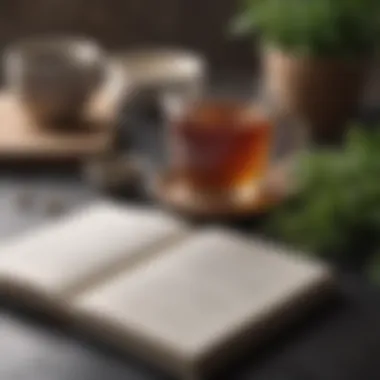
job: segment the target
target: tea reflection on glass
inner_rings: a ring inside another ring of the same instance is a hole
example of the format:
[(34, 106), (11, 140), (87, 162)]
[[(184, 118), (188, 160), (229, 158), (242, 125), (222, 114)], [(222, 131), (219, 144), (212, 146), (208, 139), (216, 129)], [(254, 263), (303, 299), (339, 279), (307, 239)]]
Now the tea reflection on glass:
[(263, 179), (269, 164), (273, 130), (271, 122), (267, 119), (251, 104), (236, 101), (216, 100), (207, 99), (185, 104), (173, 104), (169, 112), (169, 136), (170, 165), (181, 177), (185, 183), (200, 192), (215, 192), (234, 191), (249, 187)]

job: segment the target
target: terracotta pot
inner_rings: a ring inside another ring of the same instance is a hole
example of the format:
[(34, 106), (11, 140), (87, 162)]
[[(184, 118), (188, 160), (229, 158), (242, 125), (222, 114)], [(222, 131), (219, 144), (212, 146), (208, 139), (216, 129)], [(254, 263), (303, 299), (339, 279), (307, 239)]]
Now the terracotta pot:
[(369, 61), (351, 61), (336, 59), (319, 59), (304, 57), (296, 57), (268, 47), (264, 52), (264, 77), (267, 94), (277, 109), (284, 114), (308, 127), (313, 141), (319, 143), (327, 143), (340, 141), (343, 136), (350, 118), (356, 114), (369, 70)]
[(86, 39), (70, 37), (48, 37), (26, 40), (11, 46), (5, 55), (5, 72), (8, 88), (17, 96), (27, 112), (40, 124), (53, 125), (58, 121), (79, 119), (81, 114), (94, 91), (101, 82), (104, 75), (105, 67), (103, 53), (96, 43)]

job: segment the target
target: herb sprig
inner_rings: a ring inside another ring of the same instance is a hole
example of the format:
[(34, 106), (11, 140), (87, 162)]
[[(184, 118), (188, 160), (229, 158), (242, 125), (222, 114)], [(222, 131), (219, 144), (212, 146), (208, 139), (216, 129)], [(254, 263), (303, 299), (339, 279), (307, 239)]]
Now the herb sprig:
[(342, 149), (318, 151), (308, 153), (300, 159), (296, 177), (299, 181), (299, 192), (291, 199), (269, 216), (268, 231), (274, 236), (303, 250), (314, 253), (332, 260), (345, 261), (350, 261), (359, 266), (364, 265), (369, 255), (380, 250), (380, 131), (369, 131), (362, 128), (354, 128), (350, 132)]

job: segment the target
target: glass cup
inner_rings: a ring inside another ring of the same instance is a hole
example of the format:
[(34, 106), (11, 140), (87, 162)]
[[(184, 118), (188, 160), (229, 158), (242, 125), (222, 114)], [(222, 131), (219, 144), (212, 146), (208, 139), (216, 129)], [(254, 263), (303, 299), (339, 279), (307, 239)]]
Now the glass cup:
[(249, 188), (261, 182), (267, 172), (270, 161), (274, 130), (274, 124), (264, 113), (261, 109), (250, 102), (240, 100), (220, 99), (209, 97), (185, 99), (183, 97), (166, 95), (164, 104), (167, 116), (168, 128), (169, 166), (188, 186), (197, 191), (211, 193), (230, 193)]

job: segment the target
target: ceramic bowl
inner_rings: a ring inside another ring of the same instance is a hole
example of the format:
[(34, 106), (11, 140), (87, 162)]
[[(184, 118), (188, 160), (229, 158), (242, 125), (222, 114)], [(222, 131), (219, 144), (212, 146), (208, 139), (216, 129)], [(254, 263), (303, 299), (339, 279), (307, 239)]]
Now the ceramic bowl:
[(22, 41), (11, 46), (5, 53), (5, 76), (8, 89), (18, 97), (29, 114), (38, 121), (44, 123), (79, 118), (91, 96), (103, 80), (106, 67), (104, 54), (99, 46), (93, 41), (81, 38), (68, 37), (60, 38), (39, 38)]

